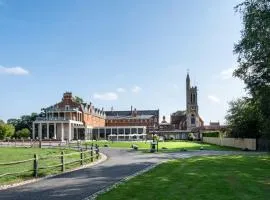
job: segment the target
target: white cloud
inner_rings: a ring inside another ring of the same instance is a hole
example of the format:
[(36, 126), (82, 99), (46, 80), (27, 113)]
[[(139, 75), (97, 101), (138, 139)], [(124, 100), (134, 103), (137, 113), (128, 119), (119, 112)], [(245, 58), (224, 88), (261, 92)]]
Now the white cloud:
[(233, 76), (232, 77), (233, 73), (233, 71), (236, 69), (233, 67), (226, 69), (222, 71), (221, 70), (220, 76), (222, 80), (226, 80), (232, 78)]
[(220, 101), (221, 100), (217, 97), (213, 95), (208, 95), (208, 99), (213, 102), (215, 103), (219, 103)]
[(122, 93), (127, 91), (123, 88), (117, 88), (117, 92)]
[(97, 93), (96, 92), (93, 96), (95, 100), (96, 99), (108, 101), (116, 100), (118, 99), (118, 95), (116, 93), (112, 92), (109, 92), (105, 93), (101, 93), (103, 94)]
[(9, 67), (11, 68), (0, 66), (0, 74), (16, 75), (28, 75), (29, 73), (30, 72), (20, 67)]
[(131, 91), (134, 93), (138, 93), (143, 89), (138, 86), (134, 86)]

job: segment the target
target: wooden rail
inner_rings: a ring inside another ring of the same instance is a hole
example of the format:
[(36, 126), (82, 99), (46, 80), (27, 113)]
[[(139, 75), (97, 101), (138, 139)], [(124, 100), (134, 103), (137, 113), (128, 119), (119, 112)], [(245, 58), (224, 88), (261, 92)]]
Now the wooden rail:
[[(33, 177), (38, 177), (39, 175), (39, 170), (49, 169), (52, 168), (57, 167), (61, 167), (61, 171), (64, 172), (67, 165), (78, 162), (81, 166), (88, 160), (90, 160), (90, 162), (94, 162), (94, 158), (98, 159), (99, 157), (99, 152), (98, 148), (94, 150), (92, 146), (90, 149), (83, 151), (83, 149), (80, 149), (80, 151), (66, 154), (62, 151), (61, 154), (41, 157), (39, 158), (37, 154), (34, 154), (34, 158), (25, 160), (15, 161), (7, 163), (0, 163), (0, 166), (8, 166), (20, 164), (22, 163), (33, 162), (33, 168), (28, 170), (11, 172), (0, 174), (0, 178), (6, 176), (21, 174), (28, 172), (33, 172)], [(54, 159), (56, 158), (61, 158), (58, 160), (60, 160), (59, 164), (52, 165), (48, 166), (39, 166), (40, 162), (38, 161), (43, 160)], [(78, 154), (78, 159), (67, 162), (65, 162), (65, 158), (72, 155), (75, 155)], [(91, 155), (87, 157), (86, 158), (85, 154), (89, 153)]]

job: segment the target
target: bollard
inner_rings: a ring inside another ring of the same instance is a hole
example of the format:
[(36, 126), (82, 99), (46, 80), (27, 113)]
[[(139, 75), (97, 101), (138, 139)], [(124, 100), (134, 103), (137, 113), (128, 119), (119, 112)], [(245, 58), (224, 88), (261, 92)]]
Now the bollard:
[(36, 154), (34, 154), (33, 170), (33, 175), (36, 179), (38, 176), (38, 155)]
[(64, 156), (64, 152), (62, 150), (61, 154), (61, 158), (60, 156), (61, 160), (61, 171), (64, 172), (65, 170)]
[(93, 162), (93, 147), (92, 146), (90, 147), (91, 151), (90, 154), (91, 158), (91, 162)]
[(83, 149), (81, 147), (80, 152), (80, 165), (83, 165)]

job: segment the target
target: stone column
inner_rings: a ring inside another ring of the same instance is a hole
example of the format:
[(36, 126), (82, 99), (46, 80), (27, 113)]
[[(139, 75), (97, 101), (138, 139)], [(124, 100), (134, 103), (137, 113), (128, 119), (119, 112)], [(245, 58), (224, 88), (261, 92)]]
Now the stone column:
[(116, 131), (117, 136), (117, 140), (118, 142), (118, 138), (119, 130), (117, 126), (117, 133)]
[(55, 122), (54, 124), (54, 134), (53, 139), (56, 139), (57, 127)]
[(68, 140), (71, 141), (71, 123), (69, 121), (69, 129), (68, 136)]
[(61, 141), (64, 141), (64, 126), (62, 122), (61, 125)]
[(49, 123), (47, 123), (47, 135), (46, 136), (48, 140), (49, 138)]
[(34, 141), (35, 137), (35, 123), (33, 121), (32, 128), (32, 138)]
[(38, 134), (39, 139), (42, 139), (42, 123), (39, 123)]
[(100, 128), (96, 128), (98, 129), (98, 133), (97, 140), (100, 140)]

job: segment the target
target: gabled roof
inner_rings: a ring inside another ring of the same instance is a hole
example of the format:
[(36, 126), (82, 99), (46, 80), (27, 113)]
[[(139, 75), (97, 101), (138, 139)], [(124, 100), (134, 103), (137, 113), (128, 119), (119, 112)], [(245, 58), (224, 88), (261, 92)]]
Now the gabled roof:
[(178, 110), (180, 111), (175, 111), (177, 112), (170, 114), (173, 116), (185, 116), (186, 115), (186, 111), (184, 111)]

